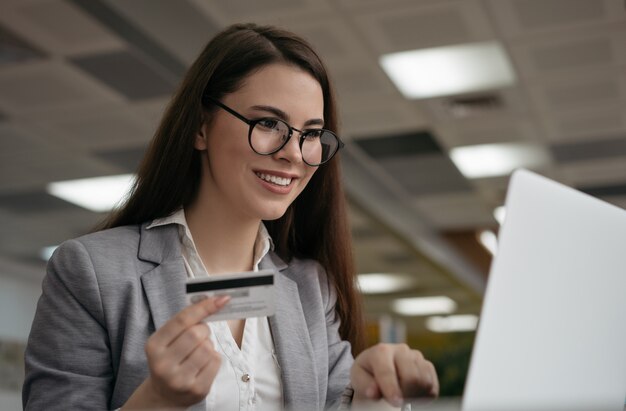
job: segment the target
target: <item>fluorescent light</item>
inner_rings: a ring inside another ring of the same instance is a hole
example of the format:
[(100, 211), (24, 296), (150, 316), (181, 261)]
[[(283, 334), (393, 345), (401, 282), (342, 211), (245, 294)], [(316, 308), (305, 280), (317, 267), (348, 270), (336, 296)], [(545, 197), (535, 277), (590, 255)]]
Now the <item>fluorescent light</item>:
[(506, 215), (506, 211), (505, 206), (499, 206), (494, 209), (494, 217), (499, 224), (502, 225), (504, 221)]
[(444, 317), (439, 316), (429, 317), (426, 321), (426, 327), (433, 332), (464, 332), (476, 330), (478, 319), (477, 315), (455, 315)]
[(373, 273), (366, 274), (358, 274), (358, 284), (361, 292), (365, 294), (369, 294), (386, 293), (398, 291), (412, 287), (416, 283), (413, 279), (406, 276), (395, 274)]
[(478, 178), (508, 175), (514, 170), (518, 168), (534, 168), (547, 164), (549, 160), (548, 154), (543, 147), (529, 143), (504, 143), (500, 144), (490, 144), (467, 146), (453, 148), (450, 152), (450, 156), (457, 167), (466, 178)]
[(51, 257), (53, 253), (56, 249), (59, 246), (49, 246), (41, 249), (39, 255), (44, 261), (48, 261)]
[(105, 212), (110, 210), (122, 202), (132, 186), (135, 176), (132, 174), (111, 176), (55, 182), (48, 184), (46, 189), (48, 193), (62, 199), (92, 211), (99, 212)]
[(392, 81), (405, 97), (412, 99), (416, 99), (481, 91), (504, 87), (513, 84), (516, 79), (511, 65), (502, 46), (497, 42), (487, 42), (475, 43), (416, 50), (387, 54), (380, 57), (379, 63)]
[(478, 233), (478, 237), (479, 241), (483, 246), (488, 251), (493, 255), (495, 255), (497, 251), (498, 242), (497, 237), (495, 233), (489, 230), (484, 230)]
[(431, 297), (426, 297), (404, 298), (396, 299), (392, 304), (392, 309), (397, 313), (409, 316), (414, 316), (440, 314), (448, 314), (452, 312), (456, 309), (456, 303), (448, 297), (444, 296), (435, 296)]

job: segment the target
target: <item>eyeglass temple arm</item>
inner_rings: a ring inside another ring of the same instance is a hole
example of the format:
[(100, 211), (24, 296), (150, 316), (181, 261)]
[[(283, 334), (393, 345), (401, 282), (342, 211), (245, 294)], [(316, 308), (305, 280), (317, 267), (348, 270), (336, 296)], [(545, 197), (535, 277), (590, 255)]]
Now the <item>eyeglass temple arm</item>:
[(222, 103), (218, 100), (210, 96), (205, 94), (204, 96), (205, 98), (226, 111), (232, 115), (243, 121), (247, 124), (250, 125), (251, 121), (242, 115)]

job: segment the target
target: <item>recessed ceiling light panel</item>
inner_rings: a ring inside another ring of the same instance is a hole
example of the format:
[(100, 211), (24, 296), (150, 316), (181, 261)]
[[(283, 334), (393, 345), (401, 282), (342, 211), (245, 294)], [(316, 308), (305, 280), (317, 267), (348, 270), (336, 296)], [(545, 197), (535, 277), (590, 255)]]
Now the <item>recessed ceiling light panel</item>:
[(119, 175), (54, 182), (47, 185), (46, 190), (49, 194), (87, 209), (96, 212), (105, 212), (109, 211), (121, 203), (129, 192), (134, 182), (135, 175), (131, 174)]
[(456, 147), (450, 150), (449, 154), (456, 166), (463, 175), (468, 178), (479, 178), (501, 176), (505, 176), (509, 174), (517, 168), (535, 168), (547, 165), (550, 161), (550, 157), (546, 150), (543, 146), (531, 143), (503, 143), (499, 144), (488, 144)]
[(442, 317), (439, 316), (431, 317), (426, 320), (426, 327), (431, 331), (440, 333), (447, 332), (462, 332), (475, 331), (478, 323), (478, 317), (475, 315), (454, 315), (450, 316)]
[(421, 99), (489, 90), (510, 86), (515, 82), (515, 75), (511, 64), (502, 46), (498, 42), (492, 41), (407, 51), (382, 55), (379, 60), (381, 66), (398, 89), (409, 99)]
[(392, 304), (392, 310), (399, 314), (409, 316), (416, 316), (442, 314), (448, 314), (454, 312), (457, 306), (453, 300), (446, 296), (433, 296), (431, 297), (424, 297), (404, 298), (396, 299)]
[(405, 275), (384, 273), (367, 273), (367, 274), (358, 274), (358, 283), (360, 291), (364, 294), (378, 294), (395, 292), (408, 289), (415, 285), (415, 280)]

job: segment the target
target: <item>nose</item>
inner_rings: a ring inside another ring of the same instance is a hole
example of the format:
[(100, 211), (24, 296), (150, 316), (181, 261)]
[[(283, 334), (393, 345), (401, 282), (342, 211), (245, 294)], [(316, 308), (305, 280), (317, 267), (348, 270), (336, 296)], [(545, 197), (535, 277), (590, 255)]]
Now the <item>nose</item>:
[(298, 164), (303, 163), (302, 154), (299, 143), (300, 139), (300, 131), (294, 129), (290, 137), (288, 142), (277, 152), (273, 154), (274, 158), (281, 160), (286, 160), (293, 163)]

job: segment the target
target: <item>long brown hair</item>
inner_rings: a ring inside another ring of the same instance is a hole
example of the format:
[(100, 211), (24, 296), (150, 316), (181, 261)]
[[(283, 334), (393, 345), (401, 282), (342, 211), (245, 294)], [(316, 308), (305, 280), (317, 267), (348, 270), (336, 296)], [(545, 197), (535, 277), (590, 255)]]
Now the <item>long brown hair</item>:
[[(308, 43), (292, 33), (268, 26), (259, 26), (252, 24), (236, 24), (224, 30), (211, 40), (190, 68), (167, 109), (139, 168), (135, 184), (125, 204), (111, 215), (100, 225), (100, 229), (132, 224), (138, 224), (168, 215), (178, 209), (189, 205), (196, 198), (201, 178), (200, 152), (194, 149), (194, 138), (204, 119), (215, 109), (204, 97), (208, 95), (218, 99), (237, 90), (249, 74), (270, 63), (281, 62), (295, 65), (311, 74), (319, 83), (323, 91), (325, 127), (337, 132), (338, 123), (335, 99), (326, 69), (318, 56)], [(355, 284), (356, 278), (346, 211), (346, 204), (341, 180), (338, 154), (329, 162), (319, 167), (307, 186), (282, 217), (273, 221), (264, 222), (275, 243), (277, 253), (288, 262), (293, 257), (314, 258), (326, 269), (331, 286), (337, 293), (336, 312), (341, 322), (340, 335), (352, 343), (353, 354), (357, 354), (363, 347), (361, 302)]]

